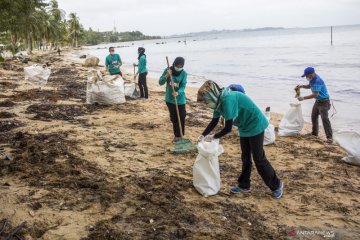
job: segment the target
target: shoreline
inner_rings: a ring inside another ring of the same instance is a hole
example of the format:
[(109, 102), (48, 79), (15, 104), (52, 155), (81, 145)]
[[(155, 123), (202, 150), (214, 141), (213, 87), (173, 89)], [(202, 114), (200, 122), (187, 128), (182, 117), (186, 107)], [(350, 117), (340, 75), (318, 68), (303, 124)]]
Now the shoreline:
[[(186, 97), (196, 102), (197, 91), (204, 82), (209, 80), (205, 78), (202, 80), (197, 80), (191, 79), (197, 83), (188, 83), (186, 89), (187, 89), (186, 93)], [(149, 89), (152, 88), (156, 91), (162, 91), (160, 90), (166, 88), (158, 85), (158, 79), (153, 77), (147, 77), (147, 80)], [(270, 123), (278, 126), (282, 118), (286, 112), (282, 113), (276, 112), (271, 112), (271, 119)], [(71, 55), (75, 52), (71, 51), (69, 55), (66, 56), (66, 60), (70, 62), (75, 62), (82, 65), (85, 60), (83, 59), (75, 58)], [(128, 68), (122, 66), (121, 68), (124, 73), (124, 76), (133, 81), (133, 77), (132, 70)], [(303, 127), (302, 134), (311, 132), (311, 128), (312, 126), (311, 122), (305, 120), (304, 129)], [(324, 130), (322, 126), (320, 126), (319, 136), (325, 140), (325, 135)], [(96, 69), (103, 71), (105, 69), (105, 65), (99, 64)], [(75, 53), (81, 53), (80, 51), (76, 50)], [(154, 73), (161, 73), (159, 72), (151, 72)], [(198, 76), (192, 75), (196, 78)], [(260, 109), (263, 111), (265, 109)], [(101, 63), (101, 58), (100, 61)], [(189, 97), (188, 95), (189, 92)]]
[[(27, 225), (23, 234), (28, 238), (47, 239), (82, 239), (127, 238), (132, 239), (155, 238), (166, 239), (170, 237), (196, 239), (287, 239), (292, 228), (302, 231), (332, 231), (340, 239), (360, 237), (359, 196), (360, 174), (357, 167), (345, 163), (340, 159), (347, 154), (337, 145), (326, 145), (322, 140), (306, 135), (310, 132), (308, 124), (299, 137), (277, 137), (275, 144), (264, 147), (266, 155), (285, 185), (283, 199), (273, 200), (268, 189), (254, 168), (252, 175), (252, 192), (243, 196), (229, 194), (229, 188), (234, 185), (241, 168), (239, 138), (234, 131), (220, 141), (226, 151), (219, 156), (222, 186), (220, 194), (206, 198), (199, 195), (192, 185), (192, 166), (196, 158), (196, 154), (175, 155), (171, 153), (172, 128), (164, 100), (165, 87), (158, 85), (156, 79), (149, 80), (149, 100), (129, 100), (124, 104), (112, 106), (94, 106), (85, 104), (87, 68), (61, 56), (46, 54), (31, 57), (39, 63), (51, 62), (52, 72), (48, 84), (42, 88), (25, 85), (22, 68), (24, 64), (14, 62), (15, 71), (0, 70), (0, 85), (3, 90), (0, 94), (0, 112), (5, 112), (8, 118), (0, 118), (0, 146), (13, 160), (0, 160), (0, 189), (5, 194), (0, 195), (0, 221), (5, 218), (13, 228), (26, 219)], [(187, 87), (187, 99), (186, 137), (194, 142), (211, 119), (211, 111), (196, 102), (196, 88)], [(271, 123), (278, 127), (281, 115), (272, 113)]]

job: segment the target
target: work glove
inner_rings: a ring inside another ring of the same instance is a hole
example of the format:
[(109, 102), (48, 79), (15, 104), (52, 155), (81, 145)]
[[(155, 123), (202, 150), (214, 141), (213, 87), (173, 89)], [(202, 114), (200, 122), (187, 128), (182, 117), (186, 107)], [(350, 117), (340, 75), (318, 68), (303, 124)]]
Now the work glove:
[(209, 142), (213, 141), (214, 139), (214, 135), (208, 135), (204, 137), (204, 141)]
[(205, 137), (202, 135), (200, 135), (197, 140), (199, 141), (197, 142), (199, 142), (203, 141)]
[(298, 101), (303, 101), (304, 99), (304, 97), (298, 97), (298, 99), (297, 97)]

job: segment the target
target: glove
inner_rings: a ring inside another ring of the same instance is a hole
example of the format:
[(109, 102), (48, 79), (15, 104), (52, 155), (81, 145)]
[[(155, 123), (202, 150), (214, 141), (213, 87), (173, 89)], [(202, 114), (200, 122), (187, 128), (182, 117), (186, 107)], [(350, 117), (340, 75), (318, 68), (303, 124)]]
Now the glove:
[(202, 135), (200, 135), (197, 140), (199, 141), (197, 142), (199, 142), (203, 141), (205, 137)]
[(298, 101), (303, 101), (304, 99), (304, 97), (298, 97), (298, 99), (297, 97)]
[(213, 141), (214, 139), (214, 135), (208, 135), (204, 137), (204, 141), (209, 142)]

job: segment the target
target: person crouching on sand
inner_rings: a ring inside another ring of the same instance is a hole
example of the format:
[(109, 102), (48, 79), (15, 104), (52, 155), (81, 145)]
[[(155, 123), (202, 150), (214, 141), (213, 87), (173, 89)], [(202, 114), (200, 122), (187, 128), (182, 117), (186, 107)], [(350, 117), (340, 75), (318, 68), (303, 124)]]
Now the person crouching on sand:
[(333, 136), (331, 124), (328, 116), (328, 112), (331, 108), (330, 97), (325, 84), (323, 80), (315, 73), (315, 69), (312, 67), (308, 67), (304, 70), (304, 74), (300, 77), (305, 77), (310, 84), (304, 85), (299, 85), (295, 88), (298, 89), (303, 88), (307, 89), (311, 89), (312, 93), (311, 95), (303, 97), (296, 98), (300, 101), (311, 99), (316, 99), (313, 107), (311, 116), (312, 124), (312, 135), (318, 136), (319, 129), (319, 125), (318, 120), (320, 114), (324, 128), (328, 144), (333, 142)]
[[(199, 141), (203, 140), (208, 141), (220, 138), (231, 132), (233, 124), (238, 127), (240, 138), (242, 165), (242, 172), (238, 179), (238, 186), (232, 187), (231, 190), (232, 193), (246, 193), (250, 192), (250, 180), (252, 165), (252, 156), (258, 172), (267, 186), (272, 190), (273, 197), (277, 199), (281, 198), (283, 193), (283, 183), (277, 176), (275, 171), (266, 157), (263, 147), (264, 135), (264, 130), (268, 127), (269, 122), (261, 111), (247, 95), (237, 91), (232, 91), (227, 88), (221, 89), (214, 81), (206, 81), (201, 87), (198, 92), (197, 101), (205, 103), (210, 108), (214, 110), (212, 120), (199, 138)], [(208, 135), (216, 126), (219, 121), (220, 116), (223, 116), (225, 120), (225, 127), (219, 132), (213, 135)]]
[[(172, 142), (176, 142), (181, 139), (181, 137), (176, 110), (175, 100), (174, 98), (176, 97), (179, 110), (180, 119), (183, 133), (181, 134), (185, 135), (185, 128), (186, 106), (186, 101), (185, 90), (187, 82), (187, 74), (185, 70), (183, 70), (185, 59), (181, 57), (177, 57), (174, 62), (170, 69), (166, 68), (163, 73), (159, 80), (159, 84), (162, 85), (166, 84), (166, 90), (165, 101), (169, 111), (170, 115), (170, 119), (173, 125), (174, 138)], [(171, 77), (174, 83), (175, 92), (173, 94), (171, 83)]]

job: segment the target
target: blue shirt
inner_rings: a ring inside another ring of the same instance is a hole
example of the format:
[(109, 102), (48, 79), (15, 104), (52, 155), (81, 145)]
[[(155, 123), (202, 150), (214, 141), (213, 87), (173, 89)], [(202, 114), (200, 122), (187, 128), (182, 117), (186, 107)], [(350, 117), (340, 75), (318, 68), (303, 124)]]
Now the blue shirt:
[(229, 89), (232, 88), (236, 89), (236, 91), (241, 92), (245, 94), (245, 91), (243, 87), (241, 86), (243, 85), (237, 84), (232, 84), (228, 86)]
[(317, 95), (316, 100), (318, 100), (329, 99), (330, 97), (325, 84), (323, 80), (317, 75), (314, 76), (316, 77), (312, 79), (309, 83), (310, 87), (312, 92), (318, 92), (318, 97)]

